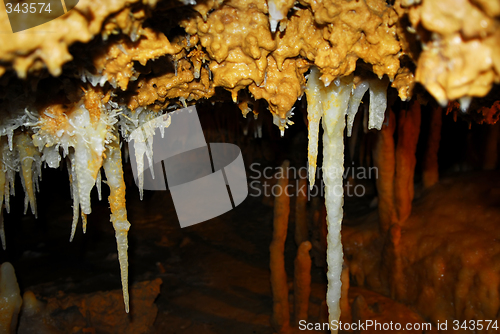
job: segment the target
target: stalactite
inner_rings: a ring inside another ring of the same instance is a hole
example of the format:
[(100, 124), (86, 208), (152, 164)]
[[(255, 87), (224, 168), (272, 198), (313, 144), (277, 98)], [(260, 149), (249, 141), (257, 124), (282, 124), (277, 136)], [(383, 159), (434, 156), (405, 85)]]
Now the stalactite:
[[(285, 0), (268, 0), (269, 14), (269, 21), (271, 30), (273, 33), (276, 32), (276, 28), (277, 28), (280, 21), (287, 17), (288, 12), (292, 7), (295, 1)], [(284, 31), (284, 29), (282, 30), (280, 26), (280, 31)]]
[(298, 189), (296, 198), (295, 223), (295, 241), (298, 247), (305, 241), (308, 241), (309, 238), (307, 212), (307, 180), (301, 177), (298, 184)]
[(118, 134), (116, 130), (112, 142), (108, 144), (105, 153), (105, 157), (103, 165), (108, 185), (110, 189), (109, 202), (111, 211), (111, 215), (110, 219), (114, 227), (117, 244), (120, 267), (123, 294), (126, 312), (129, 312), (128, 274), (128, 262), (127, 251), (128, 247), (127, 236), (130, 226), (127, 217), (127, 213), (125, 203), (125, 185), (123, 177), (121, 152)]
[(323, 115), (322, 103), (319, 78), (320, 74), (317, 68), (313, 67), (309, 75), (307, 82), (307, 87), (306, 94), (307, 100), (308, 138), (308, 167), (309, 185), (311, 189), (313, 188), (315, 181), (317, 162), (318, 146), (319, 126), (321, 118)]
[[(143, 134), (141, 130), (137, 130), (131, 135), (130, 140), (134, 140), (135, 157), (137, 164), (138, 181), (138, 185), (141, 201), (143, 198), (144, 176), (144, 169), (144, 155), (147, 151), (146, 141)], [(150, 160), (150, 170), (153, 171), (153, 169)]]
[(82, 228), (83, 234), (86, 234), (87, 222), (87, 215), (85, 213), (81, 212), (82, 224)]
[(421, 113), (420, 103), (415, 99), (411, 105), (409, 110), (400, 112), (398, 124), (398, 140), (396, 150), (396, 172), (394, 182), (394, 190), (396, 209), (398, 216), (398, 220), (401, 225), (411, 214), (411, 208), (414, 195), (414, 173), (416, 161), (416, 150), (420, 131)]
[(401, 255), (401, 247), (400, 243), (401, 237), (401, 225), (395, 223), (391, 225), (383, 244), (380, 276), (383, 286), (388, 287), (387, 291), (385, 291), (385, 294), (389, 295), (396, 300), (400, 300), (406, 296), (407, 285), (403, 273), (403, 267)]
[(40, 152), (35, 148), (31, 139), (27, 133), (21, 133), (14, 136), (15, 146), (20, 160), (22, 176), (21, 179), (25, 195), (25, 200), (24, 211), (26, 214), (29, 205), (33, 214), (37, 216), (35, 192), (37, 189), (38, 179), (40, 175), (37, 164), (41, 164)]
[(71, 190), (70, 194), (73, 201), (73, 214), (71, 230), (70, 237), (70, 242), (72, 242), (74, 238), (78, 222), (80, 215), (80, 206), (78, 190), (77, 183), (75, 167), (75, 161), (74, 154), (75, 153), (71, 152), (68, 157), (68, 161), (67, 165)]
[[(90, 193), (96, 182), (97, 174), (103, 163), (103, 155), (106, 138), (109, 128), (109, 122), (105, 121), (106, 115), (102, 111), (100, 100), (98, 106), (91, 106), (97, 110), (89, 110), (83, 106), (76, 108), (71, 114), (69, 121), (73, 128), (73, 133), (74, 161), (72, 161), (76, 175), (77, 188), (81, 212), (86, 215), (91, 213)], [(98, 94), (92, 90), (88, 90), (86, 96)], [(91, 112), (101, 116), (96, 119), (91, 116)], [(85, 106), (91, 107), (90, 103), (86, 103)], [(86, 224), (81, 224), (84, 228)]]
[(10, 142), (7, 140), (1, 140), (0, 145), (2, 162), (4, 166), (5, 177), (4, 198), (4, 202), (5, 208), (7, 213), (10, 213), (10, 196), (15, 194), (15, 185), (16, 173), (18, 170), (18, 160), (15, 155), (13, 150), (9, 148)]
[[(347, 136), (351, 138), (353, 126), (356, 114), (357, 114), (361, 101), (365, 93), (368, 89), (370, 87), (368, 82), (362, 82), (364, 81), (358, 83), (354, 89), (351, 97), (349, 103), (349, 107), (347, 115)], [(385, 108), (383, 112), (385, 113)]]
[(373, 152), (374, 165), (378, 168), (378, 177), (376, 180), (378, 195), (378, 207), (380, 227), (383, 232), (387, 232), (390, 226), (397, 221), (394, 199), (394, 186), (395, 164), (395, 156), (394, 133), (396, 125), (395, 116), (391, 109), (388, 110), (388, 124), (384, 126), (377, 134), (376, 143)]
[[(148, 162), (150, 174), (154, 180), (153, 155), (153, 147), (154, 135), (157, 128), (159, 128), (162, 134), (165, 128), (171, 125), (171, 117), (158, 117), (155, 112), (148, 110), (140, 110), (130, 113), (134, 119), (133, 124), (136, 128), (130, 135), (129, 142), (133, 141), (135, 156), (131, 159), (135, 158), (137, 169), (138, 185), (141, 201), (143, 198), (144, 174), (144, 154), (145, 154)], [(131, 118), (127, 116), (125, 119)]]
[(309, 241), (303, 241), (298, 248), (294, 264), (294, 306), (295, 324), (298, 325), (299, 321), (303, 320), (307, 321), (308, 317), (309, 300), (311, 289), (311, 258), (309, 252), (312, 246)]
[(74, 149), (74, 159), (73, 163), (75, 168), (77, 186), (77, 190), (81, 211), (85, 214), (90, 214), (91, 212), (90, 193), (95, 184), (96, 175), (102, 164), (102, 152), (95, 152), (93, 147), (87, 146), (84, 137), (76, 141)]
[[(341, 279), (343, 256), (340, 231), (343, 214), (343, 181), (342, 177), (344, 168), (344, 131), (346, 124), (346, 114), (349, 118), (349, 122), (353, 121), (362, 97), (368, 86), (359, 84), (357, 88), (353, 90), (353, 75), (337, 78), (332, 85), (325, 87), (319, 77), (319, 72), (316, 68), (312, 68), (308, 78), (306, 91), (308, 104), (309, 141), (309, 174), (310, 186), (313, 186), (317, 152), (318, 123), (321, 118), (324, 131), (323, 136), (323, 162), (322, 171), (324, 176), (325, 190), (325, 202), (327, 214), (327, 262), (328, 270), (327, 275), (328, 281), (327, 300), (330, 322), (339, 320), (340, 315)], [(370, 99), (368, 128), (382, 128), (387, 102), (386, 92), (388, 81), (384, 80), (368, 80), (370, 87)], [(394, 171), (394, 166), (390, 174), (391, 190)], [(392, 156), (394, 156), (394, 147), (392, 138)], [(348, 111), (349, 103), (353, 109)], [(393, 137), (391, 131), (387, 137)], [(333, 329), (331, 333), (337, 333)]]
[(388, 262), (387, 260), (387, 264), (391, 268), (387, 271), (391, 273), (389, 281), (391, 288), (391, 294), (392, 298), (396, 300), (400, 300), (406, 295), (405, 290), (406, 290), (406, 286), (403, 273), (403, 267), (401, 255), (401, 247), (400, 243), (401, 239), (401, 226), (398, 224), (393, 224), (389, 230), (389, 234), (390, 252), (389, 250), (390, 258)]
[[(270, 259), (271, 283), (273, 298), (273, 305), (272, 324), (279, 334), (290, 333), (290, 321), (288, 293), (288, 286), (287, 277), (285, 269), (284, 255), (285, 243), (287, 234), (290, 205), (290, 200), (289, 195), (286, 191), (288, 183), (288, 179), (286, 173), (281, 173), (281, 178), (278, 179), (277, 188), (280, 189), (280, 193), (275, 199), (274, 206), (273, 238), (270, 247)], [(281, 170), (287, 170), (290, 162), (286, 161), (281, 166)]]
[(380, 130), (384, 121), (386, 108), (387, 108), (387, 88), (389, 81), (386, 77), (381, 80), (377, 79), (373, 79), (369, 80), (370, 88), (369, 93), (370, 97), (369, 114), (368, 125), (368, 129), (374, 129)]
[[(323, 138), (323, 168), (325, 188), (325, 202), (327, 210), (327, 221), (328, 227), (327, 244), (327, 259), (328, 269), (327, 276), (328, 280), (327, 299), (330, 321), (338, 321), (340, 317), (341, 277), (343, 258), (343, 253), (341, 241), (341, 224), (343, 216), (343, 181), (342, 177), (344, 168), (344, 138), (345, 118), (352, 87), (352, 76), (342, 78), (339, 86), (334, 84), (327, 90), (326, 97), (323, 101), (324, 114), (322, 123), (324, 131)], [(332, 334), (338, 331), (332, 330)]]
[(438, 106), (433, 106), (431, 110), (431, 118), (430, 131), (427, 144), (423, 166), (423, 173), (422, 175), (424, 188), (429, 188), (438, 182), (439, 178), (438, 153), (439, 148), (439, 144), (441, 136), (442, 118), (442, 107)]
[[(101, 171), (100, 168), (96, 178), (96, 183), (95, 183), (98, 193), (98, 200), (101, 201), (102, 199), (102, 195), (101, 186), (102, 180)], [(126, 161), (125, 161), (126, 163), (128, 162)]]
[(393, 112), (389, 111), (389, 121), (387, 126), (382, 128), (377, 135), (377, 141), (373, 153), (374, 163), (378, 170), (378, 178), (376, 182), (379, 199), (378, 209), (379, 215), (380, 227), (383, 233), (387, 232), (392, 224), (397, 223), (401, 224), (410, 216), (412, 202), (414, 195), (414, 172), (416, 161), (415, 155), (420, 129), (421, 114), (419, 101), (414, 100), (411, 105), (409, 110), (401, 110), (398, 123), (398, 141), (395, 149), (394, 140), (394, 132), (396, 125), (395, 117)]

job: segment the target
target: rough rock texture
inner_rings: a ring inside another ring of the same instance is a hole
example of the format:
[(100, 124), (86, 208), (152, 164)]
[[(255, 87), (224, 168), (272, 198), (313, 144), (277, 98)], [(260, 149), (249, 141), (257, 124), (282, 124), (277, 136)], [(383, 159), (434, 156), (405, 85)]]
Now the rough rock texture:
[[(0, 69), (2, 75), (11, 65), (19, 77), (26, 78), (28, 71), (39, 70), (46, 67), (52, 75), (57, 76), (61, 74), (63, 64), (73, 59), (67, 48), (76, 42), (88, 42), (102, 31), (107, 34), (118, 29), (125, 29), (132, 26), (133, 19), (130, 14), (130, 5), (140, 1), (130, 0), (116, 0), (106, 1), (104, 6), (102, 2), (89, 0), (81, 0), (77, 7), (61, 17), (23, 32), (12, 34), (6, 11), (2, 8), (0, 12), (0, 29), (2, 33), (2, 43), (0, 47), (0, 58), (2, 62)], [(110, 16), (110, 24), (103, 29), (103, 22)], [(154, 5), (157, 1), (143, 1), (150, 5)], [(113, 15), (122, 11), (127, 14)]]
[(415, 79), (422, 84), (436, 99), (441, 105), (445, 106), (448, 100), (453, 100), (466, 96), (484, 96), (489, 92), (493, 84), (500, 82), (500, 5), (498, 1), (441, 0), (437, 1), (425, 0), (416, 2), (403, 0), (398, 2), (395, 7), (411, 5), (408, 9), (399, 11), (402, 16), (407, 15), (411, 26), (411, 32), (415, 30), (422, 45), (422, 52), (416, 60), (417, 64)]
[[(352, 305), (352, 322), (358, 323), (358, 321), (365, 323), (370, 320), (373, 321), (373, 325), (361, 331), (364, 333), (379, 333), (384, 330), (382, 327), (376, 328), (374, 323), (385, 324), (389, 325), (392, 321), (392, 330), (389, 328), (388, 332), (393, 333), (439, 333), (434, 325), (422, 329), (422, 324), (431, 324), (427, 322), (419, 315), (406, 306), (391, 299), (370, 291), (361, 288), (353, 287), (349, 289), (349, 300)], [(400, 330), (397, 330), (395, 324), (398, 323), (402, 325)], [(411, 328), (404, 328), (411, 323)]]
[[(162, 108), (170, 104), (165, 100), (186, 101), (214, 96), (214, 87), (222, 87), (232, 92), (234, 101), (238, 100), (238, 91), (248, 87), (255, 99), (263, 98), (268, 102), (270, 111), (281, 119), (287, 119), (294, 103), (303, 93), (305, 82), (303, 74), (314, 63), (323, 73), (322, 80), (328, 84), (339, 77), (348, 75), (354, 71), (358, 60), (366, 62), (376, 75), (394, 78), (400, 69), (399, 59), (401, 47), (396, 32), (397, 13), (382, 0), (353, 2), (344, 0), (313, 2), (304, 1), (294, 7), (284, 4), (291, 12), (280, 21), (279, 29), (275, 34), (270, 30), (267, 1), (261, 0), (217, 2), (209, 1), (190, 7), (178, 2), (149, 2), (117, 1), (102, 3), (90, 0), (83, 0), (69, 13), (46, 24), (15, 34), (8, 34), (9, 26), (0, 27), (6, 33), (8, 40), (0, 46), (1, 74), (12, 67), (21, 79), (37, 73), (46, 67), (53, 76), (61, 75), (108, 88), (107, 82), (118, 91), (127, 91), (126, 99), (131, 110), (139, 107)], [(411, 83), (412, 77), (399, 75), (398, 88), (403, 96)], [(77, 42), (88, 43), (83, 52), (68, 49)], [(187, 35), (180, 33), (172, 34), (172, 30), (179, 23)], [(62, 72), (65, 64), (69, 65), (70, 71)], [(276, 122), (283, 129), (285, 124)]]
[[(355, 283), (366, 286), (414, 307), (423, 316), (434, 323), (448, 321), (449, 327), (454, 319), (467, 320), (477, 319), (492, 320), (499, 320), (498, 313), (500, 306), (498, 295), (500, 284), (500, 269), (496, 260), (500, 252), (498, 243), (499, 207), (500, 178), (497, 172), (475, 173), (443, 179), (414, 204), (412, 214), (400, 229), (391, 229), (390, 240), (384, 245), (378, 231), (376, 224), (364, 224), (354, 228), (348, 227), (344, 228), (343, 239), (346, 256)], [(496, 333), (495, 329), (491, 328), (487, 333)]]
[(24, 306), (21, 313), (19, 329), (20, 334), (41, 333), (45, 334), (88, 332), (99, 333), (149, 333), (157, 314), (157, 307), (154, 302), (160, 292), (161, 278), (153, 281), (141, 282), (133, 285), (130, 292), (131, 298), (131, 307), (130, 314), (123, 313), (122, 291), (117, 290), (78, 295), (73, 294), (65, 295), (62, 291), (58, 297), (52, 297), (45, 301), (38, 301), (30, 291), (24, 294)]

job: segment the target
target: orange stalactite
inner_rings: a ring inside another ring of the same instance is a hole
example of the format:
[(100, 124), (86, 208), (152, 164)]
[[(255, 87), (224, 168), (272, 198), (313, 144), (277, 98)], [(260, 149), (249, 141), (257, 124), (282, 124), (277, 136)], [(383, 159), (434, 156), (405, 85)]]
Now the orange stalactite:
[(441, 138), (442, 116), (442, 107), (433, 106), (431, 112), (431, 116), (430, 133), (428, 139), (423, 166), (423, 180), (424, 188), (428, 188), (432, 186), (438, 182), (439, 178), (438, 153), (439, 147), (439, 143)]
[(298, 190), (296, 198), (295, 225), (295, 241), (298, 247), (304, 242), (309, 240), (309, 236), (307, 214), (307, 207), (306, 209), (307, 201), (307, 179), (301, 178), (298, 185)]
[(125, 183), (123, 177), (122, 162), (119, 139), (117, 132), (114, 139), (107, 148), (107, 153), (103, 165), (107, 179), (107, 183), (110, 189), (109, 202), (111, 211), (111, 215), (110, 219), (114, 227), (117, 244), (121, 275), (122, 284), (122, 288), (126, 312), (129, 312), (128, 274), (128, 263), (127, 250), (128, 248), (127, 237), (130, 226), (127, 217), (127, 212), (125, 202)]
[(394, 191), (396, 209), (399, 223), (403, 223), (411, 214), (411, 207), (414, 195), (414, 175), (416, 160), (415, 154), (420, 131), (421, 113), (420, 103), (415, 99), (411, 105), (409, 110), (401, 110), (398, 123), (398, 140), (396, 150), (396, 171), (394, 180)]
[(401, 110), (398, 121), (398, 138), (397, 145), (394, 144), (394, 133), (396, 126), (396, 121), (394, 113), (390, 109), (388, 125), (384, 126), (378, 134), (373, 154), (374, 159), (374, 163), (378, 170), (377, 188), (379, 196), (379, 217), (381, 230), (385, 233), (389, 230), (390, 226), (395, 223), (402, 223), (410, 216), (412, 202), (414, 195), (414, 173), (416, 161), (415, 154), (420, 131), (420, 122), (421, 116), (420, 105), (417, 100), (413, 100), (409, 110)]
[(295, 265), (294, 272), (294, 296), (295, 324), (298, 325), (301, 320), (307, 321), (308, 317), (309, 301), (311, 290), (311, 258), (309, 252), (312, 247), (311, 243), (309, 241), (305, 241), (300, 244), (294, 264)]
[[(287, 277), (285, 269), (284, 254), (285, 244), (287, 233), (290, 208), (290, 198), (286, 191), (288, 180), (286, 173), (282, 173), (282, 177), (278, 181), (277, 186), (281, 193), (275, 198), (274, 205), (274, 221), (273, 238), (270, 247), (270, 257), (271, 283), (273, 298), (273, 312), (271, 321), (273, 326), (279, 334), (285, 334), (290, 332), (290, 320), (288, 294), (288, 286)], [(287, 170), (290, 162), (286, 161), (281, 166), (281, 170)]]
[(401, 300), (406, 294), (406, 286), (404, 282), (403, 277), (401, 258), (401, 248), (400, 244), (401, 236), (401, 227), (398, 223), (394, 223), (390, 228), (388, 234), (383, 250), (382, 272), (385, 277), (381, 278), (386, 280), (386, 284), (390, 287), (390, 294), (392, 299)]
[(396, 127), (396, 122), (394, 113), (389, 108), (389, 119), (388, 124), (383, 126), (383, 127), (377, 134), (377, 138), (373, 154), (374, 164), (378, 169), (378, 177), (376, 182), (378, 193), (378, 206), (380, 226), (381, 230), (385, 233), (389, 228), (397, 219), (394, 200), (394, 186), (395, 164), (395, 158), (394, 139), (393, 135)]

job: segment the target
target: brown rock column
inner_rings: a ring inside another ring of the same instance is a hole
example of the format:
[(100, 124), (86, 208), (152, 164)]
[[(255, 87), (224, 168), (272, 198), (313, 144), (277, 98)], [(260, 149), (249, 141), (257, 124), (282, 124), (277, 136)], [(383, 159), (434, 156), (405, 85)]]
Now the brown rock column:
[(382, 232), (387, 232), (390, 226), (397, 220), (394, 199), (394, 186), (395, 164), (395, 152), (394, 139), (393, 135), (395, 130), (395, 116), (391, 109), (389, 112), (389, 121), (377, 134), (377, 138), (373, 153), (374, 164), (378, 170), (378, 177), (376, 181), (379, 202), (378, 206), (380, 226)]
[(295, 324), (298, 325), (300, 320), (308, 320), (308, 312), (309, 300), (311, 289), (311, 258), (309, 252), (312, 246), (309, 241), (305, 241), (300, 244), (294, 264), (295, 264), (294, 273), (294, 300), (295, 320)]
[[(287, 233), (290, 208), (290, 200), (289, 195), (286, 191), (288, 183), (287, 173), (282, 173), (281, 177), (278, 181), (278, 189), (280, 189), (280, 194), (275, 198), (274, 207), (273, 239), (270, 245), (270, 259), (271, 285), (273, 297), (273, 312), (271, 320), (272, 325), (278, 333), (283, 334), (290, 332), (290, 315), (288, 295), (288, 286), (287, 277), (285, 269), (284, 254), (285, 244)], [(285, 161), (281, 167), (283, 171), (287, 170), (289, 166), (289, 161)]]
[(421, 115), (421, 109), (418, 101), (414, 100), (411, 105), (409, 111), (401, 110), (398, 123), (398, 140), (396, 150), (396, 170), (394, 184), (394, 191), (396, 208), (399, 224), (403, 223), (411, 214), (411, 207), (414, 194), (414, 175), (416, 160), (415, 154), (420, 131)]
[(424, 188), (428, 188), (436, 184), (439, 180), (438, 152), (441, 135), (442, 119), (442, 108), (433, 106), (431, 113), (431, 118), (430, 131), (427, 144), (423, 166), (423, 182)]

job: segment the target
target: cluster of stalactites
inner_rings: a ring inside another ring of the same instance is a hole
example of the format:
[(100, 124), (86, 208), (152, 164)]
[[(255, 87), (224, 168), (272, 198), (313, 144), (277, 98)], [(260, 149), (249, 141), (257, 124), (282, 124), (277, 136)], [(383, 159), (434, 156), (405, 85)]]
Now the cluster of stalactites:
[(325, 187), (325, 203), (327, 211), (328, 241), (327, 257), (328, 269), (327, 276), (328, 280), (327, 301), (330, 321), (338, 321), (340, 316), (341, 276), (343, 260), (343, 253), (341, 241), (341, 225), (343, 214), (343, 186), (342, 179), (344, 159), (344, 131), (347, 117), (347, 129), (349, 137), (352, 132), (352, 126), (362, 98), (366, 91), (370, 89), (370, 100), (368, 124), (369, 128), (381, 129), (384, 120), (387, 103), (386, 91), (388, 81), (375, 79), (354, 82), (354, 76), (350, 75), (334, 81), (331, 85), (327, 86), (320, 80), (320, 71), (316, 68), (312, 68), (308, 78), (306, 93), (308, 105), (309, 146), (308, 158), (310, 187), (313, 187), (316, 167), (318, 143), (319, 123), (321, 119), (324, 131), (323, 140), (323, 171)]
[(354, 121), (362, 100), (366, 92), (369, 91), (369, 101), (368, 112), (364, 115), (368, 117), (367, 123), (367, 129), (375, 129), (380, 130), (384, 121), (387, 104), (387, 96), (388, 80), (385, 78), (380, 80), (375, 78), (357, 80), (356, 84), (353, 83), (353, 75), (336, 80), (332, 83), (333, 87), (326, 87), (320, 79), (320, 74), (317, 68), (312, 68), (308, 78), (306, 94), (308, 105), (308, 134), (309, 138), (308, 151), (308, 168), (310, 187), (314, 186), (315, 181), (318, 147), (319, 124), (329, 105), (334, 102), (329, 101), (328, 93), (332, 88), (345, 86), (348, 81), (347, 94), (348, 101), (346, 105), (345, 116), (347, 116), (347, 135), (351, 137)]
[[(30, 105), (24, 108), (16, 108), (12, 103), (0, 125), (0, 133), (5, 135), (0, 137), (0, 208), (5, 204), (6, 211), (10, 212), (9, 199), (14, 193), (14, 184), (16, 173), (20, 174), (25, 194), (25, 214), (28, 208), (36, 215), (36, 205), (35, 192), (39, 189), (38, 182), (41, 177), (42, 165), (57, 169), (64, 158), (67, 163), (74, 213), (69, 241), (73, 240), (80, 215), (84, 234), (86, 230), (86, 216), (91, 213), (90, 193), (96, 187), (101, 198), (101, 167), (105, 172), (110, 193), (111, 220), (115, 229), (125, 306), (128, 313), (128, 284), (127, 233), (130, 226), (125, 205), (125, 186), (123, 178), (119, 128), (125, 135), (140, 125), (133, 115), (137, 115), (124, 107), (120, 107), (98, 91), (87, 90), (80, 101), (67, 105), (53, 104), (41, 111)], [(2, 213), (0, 211), (0, 235), (4, 250), (6, 243)]]
[[(321, 79), (326, 85), (353, 72), (359, 59), (372, 66), (374, 73), (380, 78), (386, 75), (391, 79), (396, 78), (397, 88), (406, 95), (412, 82), (412, 76), (401, 76), (399, 59), (401, 46), (396, 35), (395, 22), (397, 18), (396, 12), (382, 0), (353, 2), (340, 0), (330, 1), (303, 1), (299, 3), (293, 0), (246, 0), (242, 1), (213, 1), (191, 4), (193, 11), (179, 11), (179, 24), (187, 34), (170, 38), (153, 27), (143, 27), (141, 21), (147, 18), (145, 14), (128, 23), (120, 13), (104, 27), (115, 26), (117, 36), (87, 49), (92, 66), (83, 65), (76, 55), (78, 78), (95, 86), (105, 87), (109, 84), (117, 94), (123, 91), (128, 98), (127, 107), (132, 110), (139, 108), (163, 109), (174, 102), (184, 106), (186, 102), (214, 97), (216, 86), (229, 90), (235, 103), (240, 101), (240, 91), (248, 91), (254, 100), (265, 100), (281, 133), (291, 124), (292, 108), (296, 101), (302, 97), (305, 87), (304, 73), (313, 64), (322, 70)], [(134, 27), (132, 36), (130, 26)]]
[(36, 201), (35, 192), (39, 190), (39, 186), (38, 182), (41, 178), (41, 154), (34, 146), (29, 136), (25, 133), (19, 133), (12, 137), (13, 141), (13, 145), (9, 146), (9, 140), (1, 136), (0, 143), (0, 209), (0, 234), (2, 246), (5, 251), (6, 247), (6, 239), (4, 230), (3, 213), (3, 204), (7, 212), (10, 212), (10, 196), (15, 194), (15, 183), (16, 173), (20, 174), (21, 180), (25, 195), (24, 206), (25, 215), (29, 206), (33, 214), (37, 217)]

